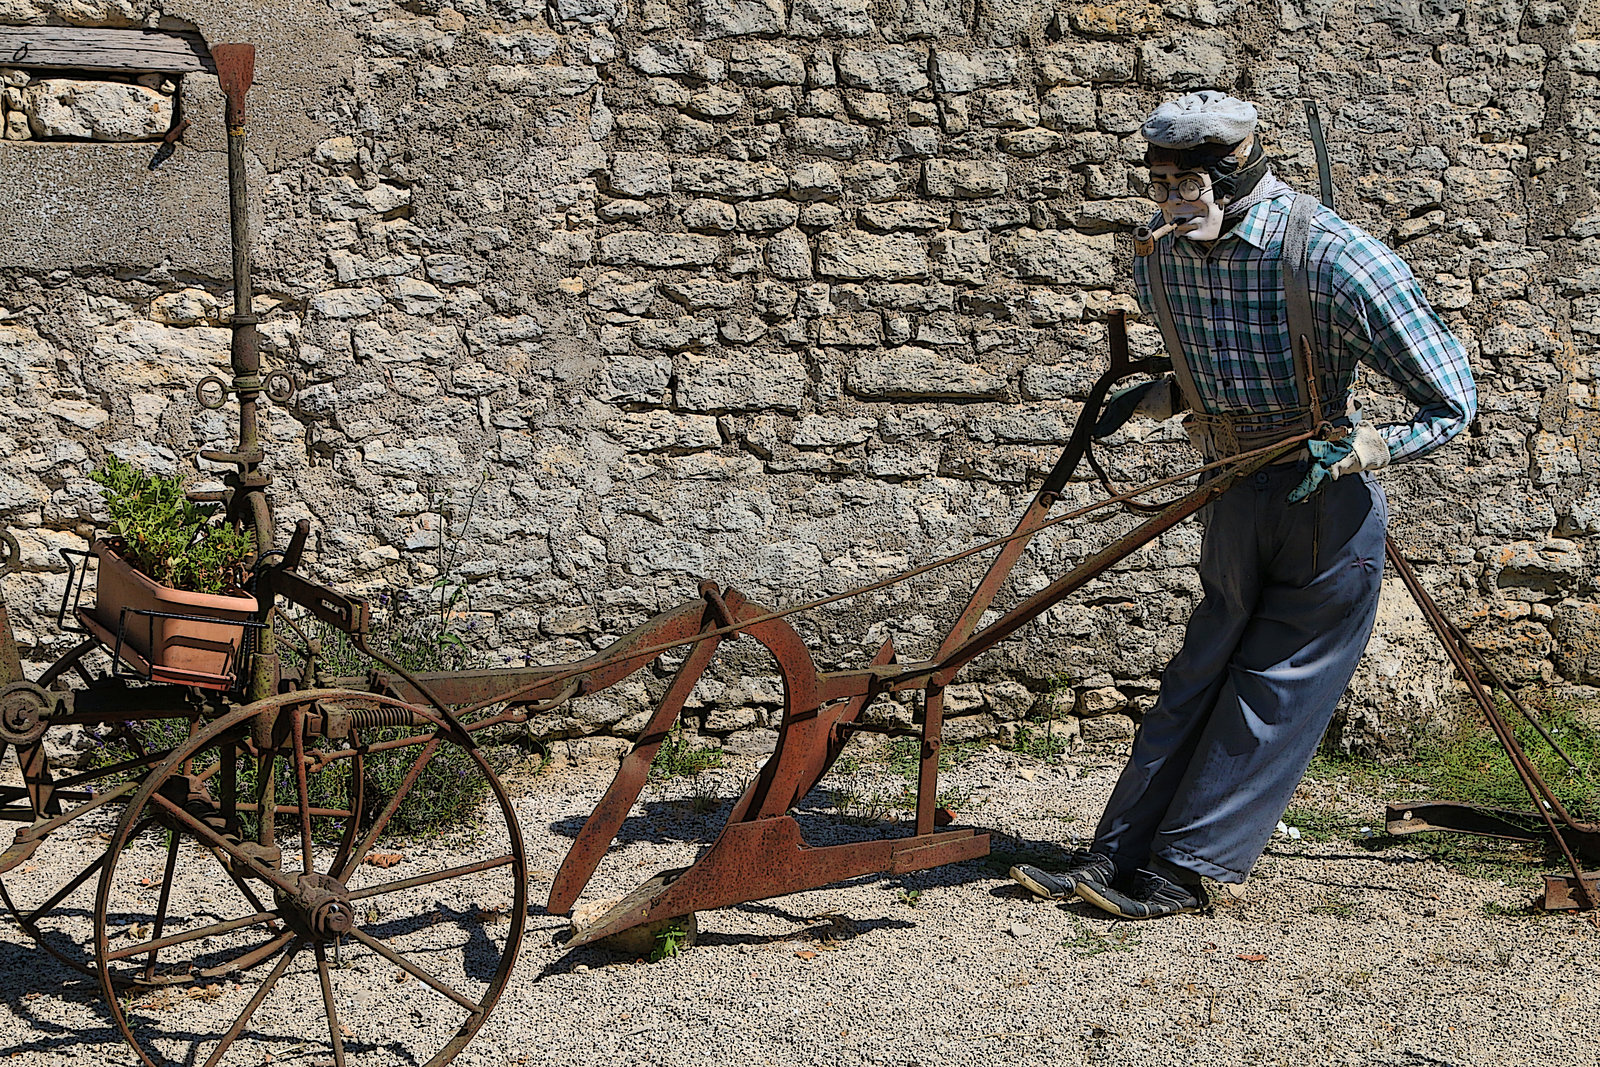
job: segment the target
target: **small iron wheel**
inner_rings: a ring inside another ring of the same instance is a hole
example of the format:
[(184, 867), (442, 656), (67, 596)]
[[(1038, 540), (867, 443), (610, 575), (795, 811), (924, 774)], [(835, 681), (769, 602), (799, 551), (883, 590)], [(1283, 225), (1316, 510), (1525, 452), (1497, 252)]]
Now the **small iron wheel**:
[[(95, 965), (113, 1020), (143, 1063), (254, 1064), (295, 1058), (336, 1064), (446, 1064), (480, 1028), (508, 980), (526, 921), (526, 860), (523, 842), (508, 795), (471, 741), (430, 710), (365, 692), (309, 689), (269, 698), (220, 717), (173, 753), (132, 796), (111, 840), (98, 885), (94, 914)], [(444, 755), (489, 786), (481, 824), (445, 848), (386, 835), (405, 799), (431, 762)], [(384, 759), (388, 795), (343, 807), (338, 777), (354, 756), (362, 752), (370, 769)], [(234, 804), (196, 787), (184, 767), (226, 766), (236, 764)], [(118, 999), (118, 986), (139, 975), (159, 987)], [(255, 893), (249, 901), (225, 881), (235, 875)], [(450, 853), (435, 864), (428, 854)]]

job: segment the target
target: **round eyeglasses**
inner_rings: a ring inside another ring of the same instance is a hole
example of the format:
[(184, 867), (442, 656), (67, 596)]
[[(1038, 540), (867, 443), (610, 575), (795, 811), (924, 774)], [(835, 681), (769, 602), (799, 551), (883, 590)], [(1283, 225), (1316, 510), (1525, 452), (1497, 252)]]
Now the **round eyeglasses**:
[(1167, 203), (1175, 190), (1179, 199), (1185, 202), (1197, 202), (1209, 187), (1209, 181), (1196, 178), (1185, 178), (1175, 184), (1153, 179), (1147, 183), (1146, 192), (1147, 197), (1158, 204)]

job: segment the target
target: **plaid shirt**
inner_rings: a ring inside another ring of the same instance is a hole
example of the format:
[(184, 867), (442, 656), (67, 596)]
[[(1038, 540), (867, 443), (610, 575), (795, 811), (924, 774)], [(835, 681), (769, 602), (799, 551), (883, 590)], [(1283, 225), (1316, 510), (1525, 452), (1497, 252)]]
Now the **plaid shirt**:
[[(1312, 218), (1309, 255), (1313, 312), (1321, 363), (1318, 387), (1328, 416), (1344, 414), (1358, 361), (1366, 363), (1400, 386), (1416, 409), (1409, 421), (1378, 427), (1394, 460), (1420, 456), (1457, 435), (1476, 414), (1476, 392), (1465, 350), (1434, 312), (1406, 264), (1382, 243), (1319, 204)], [(1257, 204), (1209, 250), (1197, 242), (1171, 236), (1160, 239), (1160, 269), (1180, 341), (1203, 405), (1212, 414), (1262, 414), (1299, 405), (1279, 256), (1292, 198), (1286, 195)], [(1149, 293), (1149, 256), (1135, 258), (1134, 273), (1139, 302), (1149, 322), (1157, 321)]]

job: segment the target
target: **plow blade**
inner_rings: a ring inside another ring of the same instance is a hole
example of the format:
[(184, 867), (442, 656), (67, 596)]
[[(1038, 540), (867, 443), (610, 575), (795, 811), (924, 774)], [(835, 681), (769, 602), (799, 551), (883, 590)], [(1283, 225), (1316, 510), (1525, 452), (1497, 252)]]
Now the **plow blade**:
[(641, 924), (750, 901), (767, 899), (871, 874), (900, 874), (988, 856), (990, 835), (967, 829), (893, 839), (813, 848), (805, 845), (796, 821), (787, 815), (730, 825), (714, 845), (690, 867), (663, 872), (643, 884), (569, 942), (568, 948), (576, 948)]

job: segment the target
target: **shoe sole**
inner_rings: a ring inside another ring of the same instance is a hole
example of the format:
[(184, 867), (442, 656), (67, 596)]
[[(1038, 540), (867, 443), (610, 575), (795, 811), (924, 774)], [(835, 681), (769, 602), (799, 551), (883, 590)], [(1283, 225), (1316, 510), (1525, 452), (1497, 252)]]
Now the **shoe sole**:
[(1140, 915), (1131, 915), (1123, 911), (1109, 900), (1096, 891), (1098, 887), (1088, 882), (1079, 882), (1075, 888), (1076, 896), (1114, 916), (1130, 920), (1160, 918), (1178, 914), (1196, 913), (1202, 911), (1205, 905), (1186, 906), (1170, 911)]
[(1057, 900), (1071, 898), (1074, 888), (1069, 888), (1063, 892), (1057, 892), (1050, 890), (1027, 874), (1022, 867), (1011, 867), (1009, 873), (1010, 878), (1026, 888), (1035, 895), (1044, 899)]

